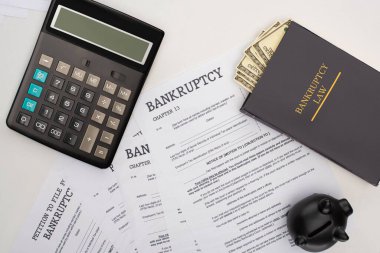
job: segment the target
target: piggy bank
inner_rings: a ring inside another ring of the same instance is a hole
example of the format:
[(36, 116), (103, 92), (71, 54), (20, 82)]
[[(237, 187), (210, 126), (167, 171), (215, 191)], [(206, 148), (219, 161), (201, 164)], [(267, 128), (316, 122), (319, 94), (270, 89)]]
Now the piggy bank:
[(319, 252), (327, 249), (331, 247), (338, 241), (343, 242), (347, 241), (349, 238), (345, 231), (347, 224), (348, 217), (353, 213), (353, 209), (347, 200), (345, 199), (338, 200), (330, 196), (322, 194), (314, 194), (304, 199), (292, 207), (287, 214), (287, 226), (290, 234), (296, 245), (309, 252)]

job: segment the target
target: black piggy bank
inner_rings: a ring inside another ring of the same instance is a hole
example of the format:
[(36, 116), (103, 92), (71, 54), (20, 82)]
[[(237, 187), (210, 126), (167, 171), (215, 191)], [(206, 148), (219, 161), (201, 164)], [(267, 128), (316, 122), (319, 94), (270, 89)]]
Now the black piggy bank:
[(313, 194), (298, 203), (290, 209), (287, 215), (287, 224), (289, 232), (295, 243), (298, 246), (309, 252), (319, 252), (327, 249), (334, 245), (337, 241), (346, 242), (349, 238), (345, 231), (348, 217), (353, 213), (353, 209), (346, 199), (338, 200), (330, 196), (321, 194)]

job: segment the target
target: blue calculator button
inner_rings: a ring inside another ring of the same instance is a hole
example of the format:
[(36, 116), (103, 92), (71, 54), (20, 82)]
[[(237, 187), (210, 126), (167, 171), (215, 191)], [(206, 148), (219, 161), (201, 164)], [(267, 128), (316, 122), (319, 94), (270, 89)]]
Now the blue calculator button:
[(28, 98), (25, 98), (23, 103), (22, 108), (28, 111), (33, 112), (35, 111), (37, 104), (37, 102)]
[(42, 70), (38, 69), (37, 68), (34, 74), (33, 79), (43, 83), (45, 83), (48, 76), (48, 73)]
[(28, 94), (35, 97), (39, 98), (41, 95), (43, 89), (42, 87), (37, 85), (33, 83), (31, 83), (28, 91)]

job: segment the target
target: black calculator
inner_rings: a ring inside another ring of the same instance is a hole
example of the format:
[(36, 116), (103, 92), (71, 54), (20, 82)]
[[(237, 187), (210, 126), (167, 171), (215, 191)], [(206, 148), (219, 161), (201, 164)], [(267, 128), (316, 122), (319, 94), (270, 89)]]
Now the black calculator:
[(52, 148), (100, 168), (106, 168), (110, 166), (133, 110), (133, 109), (164, 36), (163, 31), (144, 22), (108, 7), (90, 0), (53, 0), (49, 9), (32, 56), (7, 119), (7, 125), (18, 132)]

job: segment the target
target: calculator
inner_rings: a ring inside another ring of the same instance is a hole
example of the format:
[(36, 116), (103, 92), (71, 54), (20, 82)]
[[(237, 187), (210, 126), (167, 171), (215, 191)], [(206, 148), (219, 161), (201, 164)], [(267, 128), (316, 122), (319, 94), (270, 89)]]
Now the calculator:
[(49, 9), (31, 58), (7, 119), (7, 125), (12, 129), (47, 146), (100, 168), (106, 168), (110, 166), (128, 122), (131, 116), (133, 109), (164, 36), (164, 31), (111, 8), (90, 0), (53, 0)]

